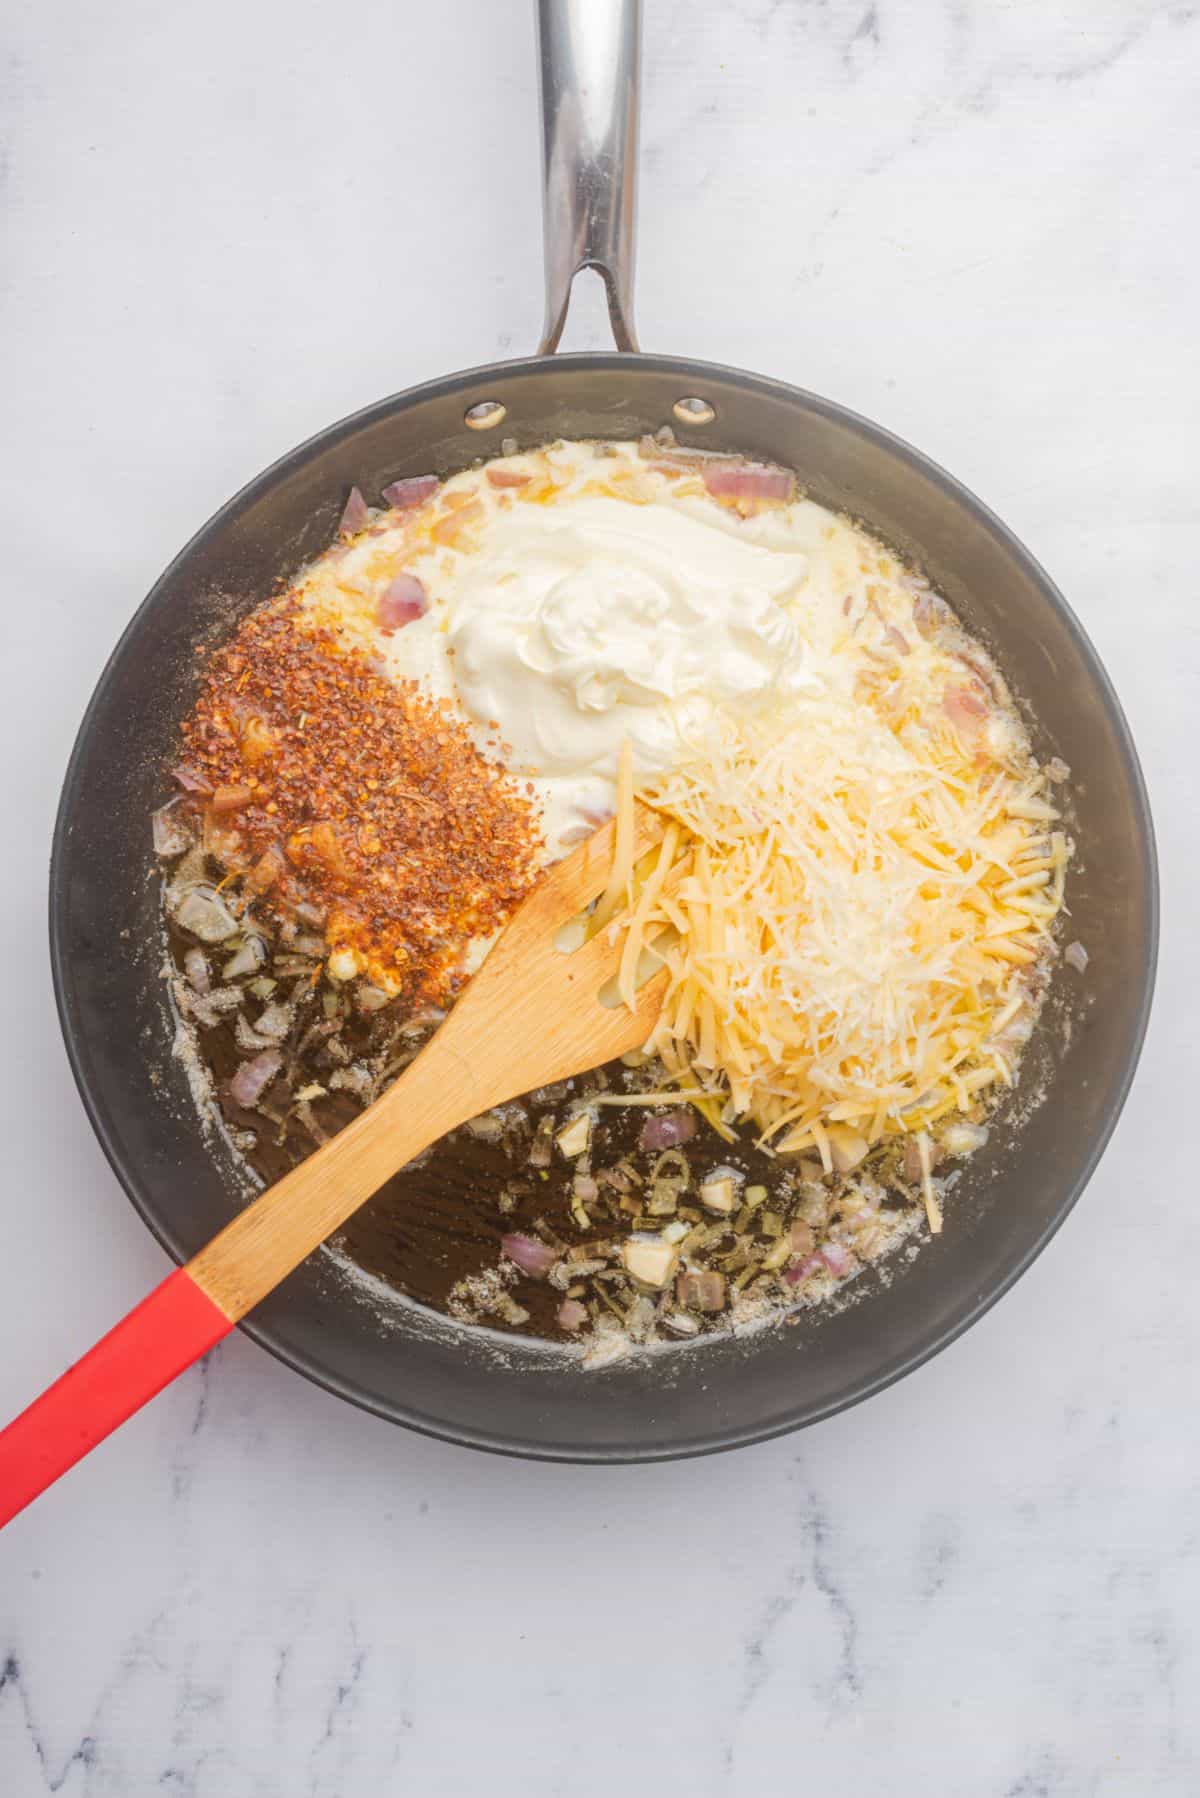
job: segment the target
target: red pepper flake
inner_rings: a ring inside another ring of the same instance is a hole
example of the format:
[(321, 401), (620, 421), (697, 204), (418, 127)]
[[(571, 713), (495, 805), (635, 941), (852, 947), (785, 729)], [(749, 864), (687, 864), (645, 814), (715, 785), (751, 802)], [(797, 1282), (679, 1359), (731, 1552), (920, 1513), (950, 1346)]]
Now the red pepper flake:
[(470, 938), (493, 933), (536, 879), (541, 841), (536, 808), (524, 790), (477, 750), (466, 727), (412, 683), (394, 684), (309, 616), (291, 594), (248, 615), (227, 647), (214, 654), (199, 698), (182, 732), (190, 766), (222, 797), (237, 789), (238, 840), (225, 846), (269, 906), (287, 914), (304, 900), (326, 910), (328, 940), (355, 948), (414, 1002), (441, 1002), (460, 984), (462, 951)]

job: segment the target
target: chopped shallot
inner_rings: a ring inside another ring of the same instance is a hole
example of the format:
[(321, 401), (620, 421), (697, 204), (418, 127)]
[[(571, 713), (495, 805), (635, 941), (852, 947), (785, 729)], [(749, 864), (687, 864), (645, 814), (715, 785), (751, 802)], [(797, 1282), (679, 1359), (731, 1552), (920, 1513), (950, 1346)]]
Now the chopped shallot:
[(794, 489), (794, 476), (788, 471), (765, 464), (714, 462), (703, 469), (704, 484), (709, 493), (716, 497), (757, 500), (789, 500)]
[(1064, 960), (1072, 969), (1081, 974), (1085, 972), (1089, 962), (1089, 955), (1083, 944), (1078, 941), (1074, 941), (1066, 947), (1064, 954)]
[(536, 1278), (544, 1278), (558, 1258), (557, 1252), (545, 1243), (523, 1234), (516, 1233), (502, 1236), (501, 1247), (504, 1255), (526, 1274)]
[(586, 1308), (575, 1299), (565, 1299), (557, 1312), (557, 1320), (561, 1328), (570, 1331), (578, 1330), (587, 1321), (588, 1315)]
[(205, 994), (209, 992), (211, 984), (210, 970), (204, 952), (197, 946), (193, 945), (186, 950), (183, 960), (184, 969), (192, 989), (199, 994)]
[(197, 794), (208, 794), (211, 790), (211, 786), (207, 781), (183, 764), (178, 764), (171, 769), (172, 776), (181, 788), (187, 792)]
[(386, 634), (390, 634), (424, 614), (428, 607), (428, 598), (422, 582), (415, 576), (402, 572), (393, 579), (377, 601), (376, 615), (379, 628)]
[(278, 1050), (270, 1049), (241, 1064), (231, 1079), (229, 1089), (230, 1096), (236, 1104), (244, 1109), (252, 1109), (282, 1068), (282, 1056)]
[(987, 1144), (989, 1133), (987, 1127), (964, 1120), (950, 1123), (942, 1132), (942, 1144), (949, 1155), (958, 1157), (970, 1155)]
[(840, 1244), (827, 1240), (820, 1252), (819, 1257), (830, 1273), (839, 1278), (848, 1272), (852, 1263), (852, 1258), (848, 1250)]
[(696, 1130), (696, 1115), (690, 1111), (676, 1110), (661, 1116), (653, 1116), (646, 1119), (640, 1132), (639, 1145), (644, 1150), (657, 1151), (675, 1147), (692, 1139)]
[(263, 939), (255, 934), (249, 934), (245, 939), (225, 968), (223, 978), (228, 981), (257, 973), (267, 960), (267, 947)]
[(353, 536), (360, 532), (369, 521), (369, 509), (359, 488), (355, 485), (350, 491), (339, 524), (339, 534)]
[(403, 478), (382, 489), (382, 497), (388, 505), (401, 510), (411, 509), (421, 504), (438, 490), (439, 478), (431, 474)]
[(203, 942), (212, 943), (224, 941), (238, 930), (238, 922), (213, 887), (205, 883), (187, 889), (172, 906), (174, 919), (177, 925)]
[(790, 1225), (789, 1242), (791, 1252), (796, 1255), (803, 1256), (811, 1255), (815, 1241), (813, 1229), (808, 1223), (802, 1220), (796, 1220)]
[[(918, 631), (924, 636), (932, 636), (937, 629), (948, 621), (951, 615), (948, 606), (939, 596), (925, 591), (917, 591), (913, 600), (913, 618)], [(910, 585), (908, 580), (904, 579), (901, 584)]]
[(943, 709), (953, 725), (966, 736), (978, 735), (988, 714), (989, 707), (986, 699), (976, 684), (963, 682), (948, 685), (943, 696)]
[(151, 820), (155, 852), (161, 857), (172, 857), (183, 853), (189, 847), (192, 838), (176, 814), (177, 800), (172, 800), (154, 812)]
[(287, 1034), (291, 1026), (292, 1019), (291, 1006), (277, 1001), (268, 1004), (255, 1022), (254, 1029), (261, 1038), (276, 1042), (281, 1041)]
[(360, 1012), (367, 1014), (380, 1010), (390, 1002), (391, 995), (384, 989), (365, 983), (359, 987), (356, 996), (356, 1003)]
[(726, 1298), (726, 1283), (724, 1275), (715, 1270), (689, 1270), (678, 1273), (676, 1284), (676, 1300), (684, 1308), (710, 1313), (720, 1312), (724, 1307)]

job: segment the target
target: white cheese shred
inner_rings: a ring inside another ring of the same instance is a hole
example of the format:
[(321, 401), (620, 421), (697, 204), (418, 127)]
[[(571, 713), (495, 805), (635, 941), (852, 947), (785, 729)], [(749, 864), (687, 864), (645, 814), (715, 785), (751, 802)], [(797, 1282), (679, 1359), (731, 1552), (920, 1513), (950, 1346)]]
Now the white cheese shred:
[[(668, 992), (648, 1049), (661, 1057), (669, 1073), (725, 1135), (742, 1118), (755, 1122), (762, 1145), (784, 1150), (814, 1149), (828, 1173), (849, 1131), (860, 1142), (915, 1133), (928, 1226), (936, 1234), (943, 1220), (931, 1177), (931, 1125), (978, 1106), (996, 1082), (1012, 1083), (1012, 1038), (1037, 1001), (1030, 977), (1048, 948), (1048, 931), (1061, 906), (1068, 850), (1039, 769), (1027, 754), (987, 763), (950, 728), (920, 710), (883, 719), (867, 704), (828, 694), (774, 717), (720, 715), (681, 761), (639, 795), (672, 823), (626, 925), (619, 990), (628, 1003), (642, 949), (670, 925)], [(627, 892), (634, 797), (629, 776), (622, 783), (611, 894)]]

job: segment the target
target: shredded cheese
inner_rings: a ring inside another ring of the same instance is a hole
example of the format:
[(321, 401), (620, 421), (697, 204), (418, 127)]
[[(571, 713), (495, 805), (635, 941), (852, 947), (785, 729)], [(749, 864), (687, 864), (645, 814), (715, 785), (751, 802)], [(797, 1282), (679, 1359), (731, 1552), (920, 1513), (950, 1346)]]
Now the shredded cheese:
[[(885, 1136), (916, 1133), (929, 1228), (939, 1231), (942, 1218), (930, 1175), (930, 1126), (976, 1106), (997, 1082), (1011, 1085), (1013, 1044), (1005, 1035), (1034, 1001), (1028, 975), (1045, 955), (1050, 927), (1061, 906), (1068, 849), (1041, 772), (1023, 744), (1001, 756), (987, 755), (914, 692), (909, 703), (831, 688), (764, 713), (717, 713), (675, 766), (638, 795), (673, 822), (627, 921), (619, 988), (628, 1003), (642, 948), (670, 925), (669, 989), (649, 1048), (719, 1129), (752, 1119), (764, 1147), (815, 1150), (829, 1173), (838, 1131), (852, 1130), (872, 1145)], [(622, 789), (617, 842), (630, 839), (634, 798), (628, 781)], [(630, 867), (618, 857), (609, 892), (628, 891)]]

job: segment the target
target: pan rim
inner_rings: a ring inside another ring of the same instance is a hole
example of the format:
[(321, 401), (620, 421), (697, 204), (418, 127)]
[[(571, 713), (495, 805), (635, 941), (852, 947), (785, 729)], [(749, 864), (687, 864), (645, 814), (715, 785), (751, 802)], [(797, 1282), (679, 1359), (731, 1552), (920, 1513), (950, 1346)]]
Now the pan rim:
[(394, 393), (323, 428), (284, 453), (239, 488), (181, 547), (133, 613), (101, 670), (77, 731), (63, 780), (52, 837), (48, 898), (51, 975), (57, 1014), (73, 1079), (98, 1142), (121, 1187), (148, 1229), (177, 1264), (187, 1257), (156, 1213), (141, 1172), (127, 1161), (89, 1080), (86, 1038), (74, 1006), (66, 934), (66, 873), (79, 776), (86, 758), (92, 727), (130, 640), (176, 570), (213, 528), (239, 514), (275, 481), (322, 449), (408, 405), (476, 388), (490, 380), (539, 375), (565, 368), (611, 372), (648, 370), (737, 384), (743, 392), (781, 397), (856, 431), (926, 476), (979, 521), (1033, 575), (1042, 600), (1057, 612), (1079, 647), (1125, 763), (1134, 800), (1146, 899), (1146, 941), (1137, 977), (1139, 997), (1123, 1069), (1086, 1154), (1048, 1221), (998, 1279), (977, 1294), (959, 1317), (918, 1349), (842, 1394), (815, 1406), (800, 1403), (776, 1416), (742, 1428), (729, 1424), (678, 1443), (553, 1444), (450, 1423), (357, 1388), (304, 1353), (275, 1339), (273, 1329), (248, 1318), (237, 1327), (281, 1362), (333, 1395), (373, 1414), (432, 1438), (514, 1458), (595, 1465), (690, 1459), (773, 1439), (858, 1405), (934, 1359), (991, 1309), (1028, 1270), (1063, 1224), (1096, 1170), (1123, 1110), (1138, 1066), (1152, 1009), (1159, 942), (1160, 887), (1154, 826), (1147, 787), (1130, 728), (1110, 676), (1077, 615), (1044, 568), (1006, 524), (964, 484), (914, 446), (859, 413), (789, 383), (714, 362), (642, 353), (584, 352), (510, 360), (466, 369)]

